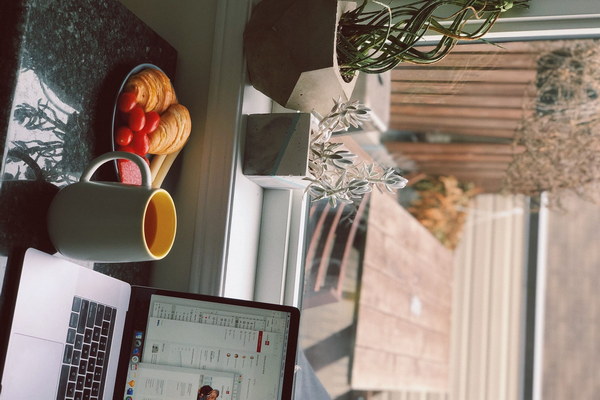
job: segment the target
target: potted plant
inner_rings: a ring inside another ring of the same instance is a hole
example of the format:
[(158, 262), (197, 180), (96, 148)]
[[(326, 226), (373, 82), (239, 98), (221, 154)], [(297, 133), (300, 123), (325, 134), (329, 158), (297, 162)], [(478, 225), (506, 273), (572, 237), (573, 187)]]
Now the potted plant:
[[(364, 0), (360, 6), (343, 14), (338, 22), (337, 55), (342, 76), (347, 80), (352, 79), (358, 71), (369, 73), (379, 73), (392, 69), (401, 62), (406, 62), (426, 64), (438, 61), (448, 54), (459, 40), (472, 40), (481, 39), (493, 26), (500, 14), (512, 8), (528, 7), (528, 0), (415, 0), (407, 4), (388, 6), (377, 1)], [(427, 50), (422, 50), (416, 47), (427, 33), (436, 37), (432, 46)], [(379, 4), (379, 9), (372, 10), (368, 4)]]
[(271, 113), (248, 115), (246, 119), (244, 152), (243, 157), (242, 170), (245, 175), (259, 185), (265, 188), (295, 189), (299, 188), (303, 189), (307, 186), (308, 182), (304, 180), (310, 173), (308, 160), (310, 148), (311, 132), (315, 130), (318, 125), (318, 120), (309, 113)]
[(328, 114), (320, 119), (307, 113), (262, 114), (248, 116), (243, 168), (243, 173), (262, 186), (280, 188), (285, 187), (292, 188), (302, 186), (306, 187), (314, 201), (325, 199), (334, 207), (340, 202), (351, 203), (376, 188), (391, 191), (405, 187), (408, 181), (394, 168), (384, 168), (379, 165), (356, 161), (357, 157), (341, 144), (330, 140), (334, 133), (348, 130), (352, 126), (357, 128), (370, 118), (370, 110), (356, 101), (346, 102), (338, 100)]
[[(305, 112), (316, 111), (323, 115), (329, 110), (332, 97), (349, 101), (359, 71), (370, 73), (380, 73), (391, 69), (401, 62), (433, 63), (444, 57), (459, 40), (473, 40), (482, 38), (491, 28), (501, 13), (515, 7), (526, 7), (529, 0), (414, 0), (410, 3), (391, 7), (374, 0), (364, 0), (358, 8), (356, 2), (329, 0), (262, 0), (253, 10), (251, 18), (244, 32), (244, 45), (250, 82), (256, 88), (284, 107)], [(439, 37), (431, 50), (421, 50), (416, 47), (427, 33)]]
[(340, 98), (344, 101), (349, 100), (356, 80), (345, 81), (340, 74), (335, 50), (337, 30), (337, 22), (342, 14), (356, 6), (356, 2), (331, 0), (263, 0), (254, 7), (244, 33), (244, 44), (249, 80), (254, 87), (286, 108), (307, 112), (315, 110), (324, 115), (331, 107), (331, 99)]

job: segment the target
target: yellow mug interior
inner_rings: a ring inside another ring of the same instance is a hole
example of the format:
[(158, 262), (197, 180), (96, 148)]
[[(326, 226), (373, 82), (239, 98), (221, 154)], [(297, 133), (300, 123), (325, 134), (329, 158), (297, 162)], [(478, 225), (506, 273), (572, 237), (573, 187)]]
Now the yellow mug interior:
[(143, 231), (144, 239), (148, 252), (156, 259), (162, 259), (168, 254), (173, 244), (175, 238), (177, 221), (175, 207), (173, 200), (169, 194), (163, 190), (154, 191), (147, 204), (143, 224)]

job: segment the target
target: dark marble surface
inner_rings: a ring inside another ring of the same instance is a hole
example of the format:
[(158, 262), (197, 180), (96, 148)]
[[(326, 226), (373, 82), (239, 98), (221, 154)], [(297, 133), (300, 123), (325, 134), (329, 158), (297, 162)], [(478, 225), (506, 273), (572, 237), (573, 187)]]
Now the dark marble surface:
[[(135, 66), (142, 63), (151, 63), (159, 66), (174, 80), (177, 51), (116, 0), (12, 0), (0, 2), (0, 45), (2, 60), (0, 64), (0, 154), (0, 260), (16, 249), (34, 247), (52, 253), (54, 249), (48, 239), (45, 223), (46, 211), (53, 197), (60, 188), (77, 181), (89, 160), (112, 149), (111, 126), (115, 97), (125, 76)], [(107, 164), (96, 173), (96, 180), (117, 180), (113, 164)], [(134, 282), (140, 275), (132, 272), (148, 270), (128, 263), (126, 275)], [(98, 265), (97, 270), (118, 275), (119, 265)]]

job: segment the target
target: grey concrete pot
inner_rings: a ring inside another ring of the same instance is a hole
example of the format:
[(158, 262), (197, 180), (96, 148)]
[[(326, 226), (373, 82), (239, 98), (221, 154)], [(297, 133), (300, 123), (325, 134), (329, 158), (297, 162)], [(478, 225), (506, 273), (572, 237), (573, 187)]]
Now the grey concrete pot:
[(309, 158), (311, 132), (319, 122), (308, 113), (273, 113), (271, 114), (252, 114), (247, 117), (245, 143), (242, 170), (245, 175), (259, 185), (266, 188), (283, 188), (292, 189), (305, 188), (311, 183), (303, 178), (310, 177), (308, 162)]
[(342, 13), (357, 7), (354, 1), (318, 0), (262, 0), (254, 9), (244, 34), (244, 45), (250, 82), (257, 89), (284, 107), (305, 112), (317, 111), (321, 115), (327, 114), (333, 105), (333, 99), (349, 100), (356, 81), (356, 75), (351, 82), (345, 82), (339, 72), (336, 54), (336, 37), (338, 20)]

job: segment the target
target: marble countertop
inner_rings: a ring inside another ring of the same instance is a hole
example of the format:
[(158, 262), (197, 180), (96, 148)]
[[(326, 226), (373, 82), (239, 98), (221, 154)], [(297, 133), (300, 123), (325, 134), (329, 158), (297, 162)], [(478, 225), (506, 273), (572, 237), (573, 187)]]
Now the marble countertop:
[[(142, 63), (159, 65), (174, 81), (177, 57), (176, 50), (116, 0), (14, 0), (0, 4), (0, 46), (3, 56), (0, 73), (3, 78), (0, 84), (0, 208), (0, 256), (6, 257), (15, 249), (34, 247), (50, 253), (55, 252), (47, 236), (45, 221), (47, 209), (53, 197), (60, 188), (77, 181), (89, 161), (99, 155), (112, 149), (111, 125), (115, 98), (124, 78), (133, 67)], [(97, 172), (95, 179), (111, 181), (117, 179), (113, 164), (107, 164)]]

